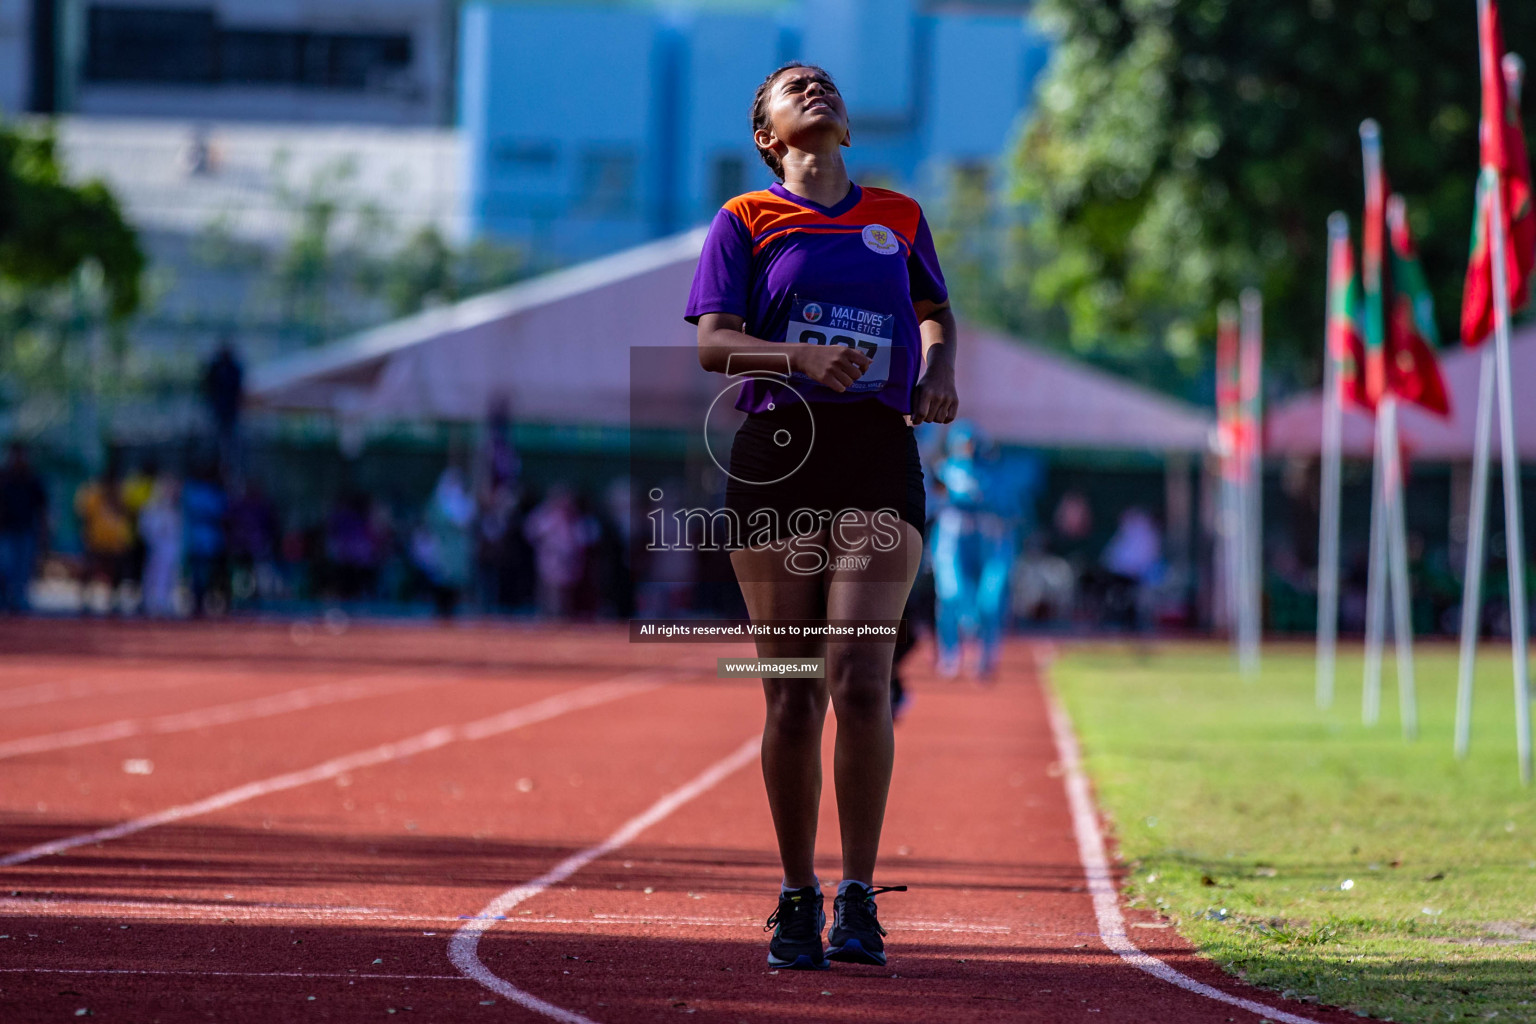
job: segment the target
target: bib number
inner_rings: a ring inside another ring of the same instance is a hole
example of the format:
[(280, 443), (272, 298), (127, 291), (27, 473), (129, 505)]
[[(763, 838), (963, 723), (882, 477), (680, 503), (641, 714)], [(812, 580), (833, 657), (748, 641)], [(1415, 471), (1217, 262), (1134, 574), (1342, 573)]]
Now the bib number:
[[(881, 390), (888, 382), (895, 316), (845, 305), (812, 301), (794, 298), (785, 340), (790, 343), (827, 345), (838, 344), (857, 349), (870, 358), (871, 363), (862, 376), (847, 389), (847, 393), (867, 393)], [(810, 382), (810, 377), (795, 371), (791, 379)]]

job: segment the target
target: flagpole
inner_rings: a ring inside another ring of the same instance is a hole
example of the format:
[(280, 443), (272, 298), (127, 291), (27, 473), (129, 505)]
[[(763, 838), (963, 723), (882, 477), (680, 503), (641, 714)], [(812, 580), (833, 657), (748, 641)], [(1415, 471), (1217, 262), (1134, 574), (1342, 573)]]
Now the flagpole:
[(1375, 425), (1373, 456), (1371, 520), (1368, 565), (1364, 679), (1362, 694), (1362, 723), (1368, 726), (1375, 725), (1379, 719), (1383, 649), (1384, 643), (1386, 599), (1385, 589), (1387, 553), (1384, 456), (1382, 422), (1378, 410)]
[(1248, 440), (1243, 478), (1244, 498), (1243, 556), (1245, 561), (1244, 624), (1240, 654), (1240, 667), (1246, 678), (1259, 672), (1263, 597), (1262, 518), (1262, 297), (1256, 288), (1246, 288), (1240, 295), (1241, 321), (1240, 340), (1243, 411), (1248, 427)]
[[(1417, 708), (1413, 658), (1413, 629), (1406, 524), (1406, 479), (1399, 436), (1397, 395), (1389, 389), (1384, 398), (1382, 413), (1389, 516), (1388, 525), (1389, 576), (1393, 606), (1392, 616), (1396, 653), (1400, 721), (1405, 739), (1415, 739), (1417, 735)], [(1385, 224), (1402, 226), (1406, 232), (1406, 213), (1402, 195), (1393, 195), (1385, 202)], [(1389, 329), (1383, 348), (1386, 359), (1395, 359), (1397, 354), (1391, 347)]]
[(1468, 526), (1467, 557), (1463, 594), (1455, 733), (1455, 756), (1465, 759), (1469, 751), (1475, 662), (1480, 631), (1482, 582), (1490, 460), (1489, 455), (1494, 399), (1493, 391), (1496, 372), (1495, 346), (1485, 346), (1481, 358)]
[(1396, 649), (1396, 664), (1401, 728), (1405, 739), (1417, 738), (1417, 709), (1413, 659), (1413, 632), (1406, 537), (1405, 485), (1397, 426), (1398, 403), (1395, 396), (1388, 394), (1383, 398), (1381, 411), (1384, 453), (1386, 460), (1387, 525), (1389, 558), (1388, 573), (1391, 586), (1393, 631)]
[[(1525, 562), (1519, 452), (1514, 429), (1511, 375), (1509, 286), (1504, 227), (1502, 186), (1497, 169), (1484, 168), (1485, 175), (1492, 171), (1490, 195), (1491, 245), (1497, 370), (1496, 383), (1499, 409), (1505, 514), (1506, 556), (1510, 592), (1511, 636), (1515, 697), (1517, 751), (1522, 784), (1532, 782), (1532, 746), (1528, 665), (1528, 630), (1524, 572)], [(1479, 15), (1487, 17), (1487, 0), (1479, 0)]]
[(1239, 428), (1240, 377), (1236, 314), (1233, 304), (1228, 301), (1218, 305), (1218, 391), (1219, 413), (1224, 429), (1221, 433), (1223, 439), (1221, 505), (1221, 533), (1223, 544), (1224, 571), (1223, 576), (1227, 627), (1235, 655), (1240, 649), (1243, 595), (1246, 591), (1244, 560), (1240, 557), (1243, 524), (1240, 480), (1242, 452)]
[[(1458, 758), (1465, 758), (1469, 751), (1476, 650), (1480, 634), (1482, 574), (1485, 566), (1484, 543), (1486, 534), (1487, 494), (1491, 458), (1489, 449), (1494, 400), (1494, 385), (1498, 375), (1497, 344), (1484, 347), (1481, 363), (1468, 532), (1468, 559), (1464, 587), (1455, 736), (1455, 753)], [(1517, 55), (1505, 54), (1501, 63), (1508, 102), (1518, 110), (1524, 70), (1523, 63)], [(1480, 172), (1479, 202), (1498, 187), (1498, 174), (1487, 176)], [(1522, 699), (1517, 682), (1516, 707), (1519, 722), (1529, 723), (1529, 713), (1521, 713)], [(1474, 216), (1482, 218), (1501, 208), (1503, 199), (1499, 196), (1500, 206), (1479, 207)], [(1505, 312), (1508, 316), (1508, 281), (1505, 269)], [(1522, 773), (1528, 774), (1529, 757), (1521, 757)], [(1517, 723), (1517, 745), (1521, 734), (1530, 730)], [(1487, 14), (1479, 3), (1480, 22)], [(1480, 52), (1480, 57), (1495, 58), (1496, 54), (1485, 55)], [(1500, 231), (1500, 244), (1507, 244)], [(1493, 243), (1490, 224), (1490, 250)]]
[(1332, 333), (1335, 312), (1332, 307), (1339, 246), (1348, 239), (1348, 219), (1342, 212), (1334, 212), (1328, 219), (1329, 246), (1328, 267), (1329, 299), (1325, 316), (1324, 393), (1318, 569), (1318, 595), (1316, 701), (1319, 708), (1326, 709), (1333, 704), (1337, 637), (1339, 558), (1339, 527), (1341, 492), (1341, 455), (1342, 401), (1338, 362), (1340, 357), (1334, 350)]
[[(1370, 395), (1379, 403), (1375, 423), (1375, 447), (1373, 463), (1373, 490), (1368, 574), (1365, 673), (1362, 695), (1362, 718), (1365, 725), (1375, 725), (1379, 717), (1382, 662), (1385, 627), (1389, 516), (1392, 509), (1386, 471), (1385, 420), (1379, 407), (1386, 394), (1384, 386), (1377, 386), (1379, 393)], [(1370, 345), (1385, 346), (1385, 334), (1382, 310), (1381, 251), (1372, 254), (1369, 245), (1364, 245), (1362, 253), (1362, 281), (1364, 288), (1367, 352), (1366, 380), (1368, 393), (1373, 389)], [(1368, 211), (1383, 205), (1386, 197), (1380, 196), (1380, 148), (1379, 127), (1373, 119), (1367, 119), (1360, 124), (1367, 206)], [(1369, 219), (1362, 229), (1366, 237), (1374, 229)], [(1379, 352), (1374, 356), (1378, 361), (1385, 356)]]

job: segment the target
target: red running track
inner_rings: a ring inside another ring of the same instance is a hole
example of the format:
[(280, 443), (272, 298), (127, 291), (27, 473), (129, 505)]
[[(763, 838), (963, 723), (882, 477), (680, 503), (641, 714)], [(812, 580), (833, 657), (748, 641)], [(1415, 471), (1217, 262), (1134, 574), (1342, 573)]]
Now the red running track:
[[(372, 626), (330, 630), (267, 625), (176, 626), (59, 622), (0, 624), (0, 799), (0, 1021), (126, 1021), (657, 1021), (684, 1015), (721, 1022), (818, 1021), (1258, 1022), (1266, 1016), (1186, 989), (1199, 983), (1272, 1008), (1271, 1020), (1356, 1021), (1354, 1014), (1284, 1002), (1224, 977), (1149, 913), (1127, 911), (1129, 940), (1179, 974), (1185, 989), (1137, 969), (1106, 946), (1091, 896), (1064, 782), (1073, 777), (1054, 736), (1032, 647), (1009, 648), (1001, 684), (987, 690), (915, 677), (916, 701), (900, 732), (880, 882), (912, 887), (881, 899), (892, 961), (887, 969), (837, 965), (828, 972), (771, 972), (760, 923), (772, 909), (778, 880), (766, 802), (749, 745), (761, 724), (756, 684), (713, 679), (714, 658), (732, 648), (631, 644), (611, 628)], [(837, 878), (835, 814), (828, 785), (819, 872), (830, 888)]]

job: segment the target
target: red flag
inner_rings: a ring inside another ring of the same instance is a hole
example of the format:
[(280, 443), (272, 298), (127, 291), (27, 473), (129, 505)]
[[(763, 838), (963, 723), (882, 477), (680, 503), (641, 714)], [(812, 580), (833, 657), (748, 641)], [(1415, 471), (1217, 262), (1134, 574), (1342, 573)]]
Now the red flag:
[(1416, 255), (1409, 229), (1403, 197), (1394, 194), (1388, 202), (1386, 213), (1390, 239), (1390, 288), (1386, 293), (1390, 301), (1388, 309), (1386, 370), (1388, 387), (1401, 398), (1446, 417), (1450, 412), (1449, 398), (1435, 352), (1438, 341), (1432, 296)]
[(1229, 307), (1223, 306), (1218, 313), (1216, 357), (1217, 386), (1218, 430), (1224, 457), (1222, 461), (1224, 474), (1233, 479), (1239, 478), (1249, 444), (1242, 415), (1241, 371), (1239, 361), (1239, 335), (1237, 319)]
[(1365, 202), (1362, 221), (1362, 255), (1363, 296), (1361, 320), (1365, 354), (1364, 383), (1365, 399), (1373, 409), (1387, 390), (1386, 363), (1386, 326), (1385, 207), (1389, 190), (1380, 157), (1379, 132), (1373, 120), (1362, 123), (1362, 139), (1365, 151)]
[(1374, 403), (1367, 392), (1365, 378), (1365, 347), (1360, 328), (1361, 296), (1359, 280), (1355, 264), (1353, 246), (1347, 232), (1330, 240), (1334, 250), (1329, 261), (1331, 273), (1328, 289), (1328, 322), (1327, 339), (1330, 358), (1334, 360), (1340, 393), (1344, 401), (1370, 411), (1374, 409)]
[(1461, 333), (1466, 345), (1477, 345), (1492, 332), (1494, 324), (1492, 268), (1492, 241), (1490, 229), (1491, 185), (1496, 180), (1501, 201), (1511, 313), (1523, 307), (1530, 299), (1530, 277), (1536, 266), (1536, 212), (1533, 208), (1531, 170), (1516, 97), (1511, 95), (1511, 70), (1504, 67), (1505, 50), (1495, 0), (1487, 0), (1486, 5), (1479, 3), (1479, 33), (1482, 106), (1480, 129), (1480, 173), (1474, 219), (1471, 255), (1464, 287)]

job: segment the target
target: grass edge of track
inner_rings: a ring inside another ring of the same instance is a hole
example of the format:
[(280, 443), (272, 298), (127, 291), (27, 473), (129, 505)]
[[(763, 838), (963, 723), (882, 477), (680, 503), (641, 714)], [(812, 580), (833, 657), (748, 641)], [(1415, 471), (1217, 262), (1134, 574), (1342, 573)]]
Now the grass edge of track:
[[(1422, 739), (1404, 744), (1390, 712), (1374, 730), (1359, 726), (1359, 656), (1341, 658), (1339, 698), (1327, 713), (1314, 707), (1311, 648), (1297, 645), (1267, 651), (1263, 679), (1244, 685), (1222, 646), (1097, 647), (1070, 648), (1051, 670), (1052, 683), (1074, 721), (1099, 804), (1127, 868), (1125, 899), (1162, 912), (1203, 955), (1252, 984), (1293, 997), (1405, 1022), (1479, 1018), (1536, 1022), (1536, 941), (1536, 887), (1536, 794), (1518, 785), (1508, 732), (1509, 668), (1490, 648), (1480, 663), (1474, 751), (1467, 762), (1450, 757), (1450, 714), (1455, 688), (1454, 651), (1430, 649), (1419, 660)], [(1389, 667), (1385, 702), (1395, 701)]]

